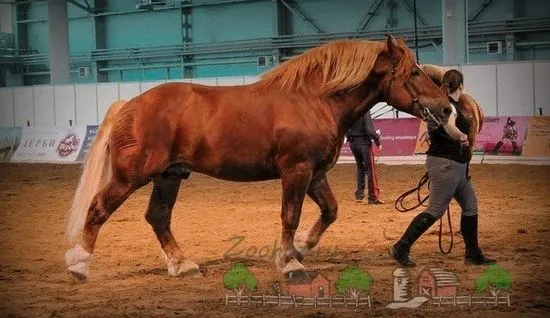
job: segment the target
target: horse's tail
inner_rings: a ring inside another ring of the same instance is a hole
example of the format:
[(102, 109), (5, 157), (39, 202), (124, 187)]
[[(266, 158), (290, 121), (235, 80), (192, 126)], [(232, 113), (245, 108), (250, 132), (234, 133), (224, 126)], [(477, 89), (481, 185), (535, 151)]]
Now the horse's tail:
[(126, 102), (124, 101), (117, 101), (111, 105), (103, 121), (99, 127), (96, 136), (84, 161), (81, 175), (72, 204), (67, 216), (67, 227), (66, 236), (70, 244), (74, 244), (78, 241), (78, 237), (84, 227), (88, 211), (94, 197), (99, 191), (108, 181), (111, 177), (111, 173), (109, 149), (108, 143), (116, 115)]

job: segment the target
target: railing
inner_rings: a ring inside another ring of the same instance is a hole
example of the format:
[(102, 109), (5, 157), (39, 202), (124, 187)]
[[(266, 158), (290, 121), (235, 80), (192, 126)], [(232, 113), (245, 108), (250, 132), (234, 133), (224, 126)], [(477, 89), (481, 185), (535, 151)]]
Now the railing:
[(510, 296), (509, 294), (505, 296), (471, 296), (473, 295), (465, 296), (444, 296), (434, 297), (431, 304), (439, 306), (446, 305), (451, 305), (455, 306), (460, 305), (466, 305), (470, 306), (477, 304), (483, 304), (484, 306), (491, 305), (496, 307), (501, 304), (507, 305), (509, 307), (511, 303), (510, 300)]
[(366, 306), (370, 308), (372, 304), (371, 300), (371, 296), (354, 298), (345, 296), (313, 297), (305, 297), (290, 295), (257, 295), (241, 295), (241, 296), (226, 294), (224, 301), (225, 305), (235, 304), (240, 305), (261, 305), (265, 307), (270, 305), (283, 306), (292, 306), (296, 307), (301, 306), (306, 306), (321, 307), (325, 306), (330, 308), (335, 307), (362, 307)]
[[(228, 53), (234, 53), (256, 51), (268, 51), (274, 49), (305, 48), (316, 46), (331, 40), (346, 38), (363, 39), (383, 39), (386, 35), (388, 30), (377, 30), (377, 31), (343, 32), (320, 33), (308, 35), (292, 35), (236, 41), (230, 41), (215, 43), (189, 43), (174, 45), (146, 47), (99, 49), (86, 52), (74, 53), (69, 57), (72, 63), (83, 62), (149, 58), (163, 58)], [(470, 22), (468, 32), (472, 39), (476, 39), (482, 35), (489, 35), (520, 32), (550, 32), (550, 18), (525, 18), (505, 21), (483, 22)], [(27, 65), (49, 64), (49, 54), (30, 54), (28, 55), (0, 55), (0, 63), (19, 63)], [(441, 26), (422, 26), (418, 28), (419, 40), (430, 40), (441, 39), (442, 35)], [(413, 41), (415, 31), (411, 28), (402, 28), (400, 29), (392, 29), (391, 32), (398, 35), (408, 41)]]

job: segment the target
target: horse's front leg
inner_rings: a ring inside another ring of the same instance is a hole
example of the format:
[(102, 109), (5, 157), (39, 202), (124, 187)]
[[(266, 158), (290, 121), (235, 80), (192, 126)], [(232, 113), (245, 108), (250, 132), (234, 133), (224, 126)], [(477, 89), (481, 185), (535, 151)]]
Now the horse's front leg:
[(300, 262), (302, 258), (300, 253), (296, 250), (293, 243), (295, 233), (298, 227), (304, 198), (310, 183), (312, 175), (311, 165), (307, 163), (302, 163), (286, 169), (282, 172), (282, 209), (281, 213), (282, 225), (282, 237), (281, 250), (277, 253), (276, 263), (277, 267), (285, 274), (292, 272), (304, 270), (304, 266)]
[(309, 188), (307, 194), (320, 208), (320, 217), (310, 229), (297, 235), (294, 243), (297, 250), (301, 253), (302, 257), (306, 255), (308, 251), (314, 248), (318, 243), (323, 233), (337, 218), (337, 202), (331, 190), (326, 177), (326, 173), (312, 180)]

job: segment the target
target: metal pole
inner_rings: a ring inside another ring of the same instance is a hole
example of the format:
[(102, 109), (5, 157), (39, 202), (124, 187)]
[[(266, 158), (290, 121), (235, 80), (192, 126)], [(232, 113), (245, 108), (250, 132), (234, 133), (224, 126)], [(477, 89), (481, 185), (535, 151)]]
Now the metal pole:
[(418, 42), (417, 17), (417, 13), (416, 0), (413, 0), (413, 6), (414, 24), (414, 29), (415, 45), (415, 49), (416, 59), (418, 63), (420, 62), (419, 59)]

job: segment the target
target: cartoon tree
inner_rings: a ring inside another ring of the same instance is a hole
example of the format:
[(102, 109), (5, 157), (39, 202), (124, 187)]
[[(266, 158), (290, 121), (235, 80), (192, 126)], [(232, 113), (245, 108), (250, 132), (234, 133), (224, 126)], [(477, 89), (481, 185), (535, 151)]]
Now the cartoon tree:
[(489, 289), (492, 296), (497, 297), (502, 290), (509, 289), (511, 288), (512, 282), (510, 274), (506, 271), (496, 265), (490, 265), (478, 278), (475, 282), (475, 287), (477, 292), (482, 293)]
[(373, 280), (369, 273), (364, 271), (356, 265), (350, 265), (341, 273), (336, 283), (336, 287), (339, 293), (344, 293), (349, 292), (354, 299), (358, 297), (361, 291), (369, 291), (373, 283)]
[(246, 288), (250, 291), (254, 291), (258, 285), (258, 281), (252, 273), (248, 270), (244, 264), (240, 263), (236, 263), (223, 277), (224, 287), (232, 290), (236, 293), (238, 300)]

